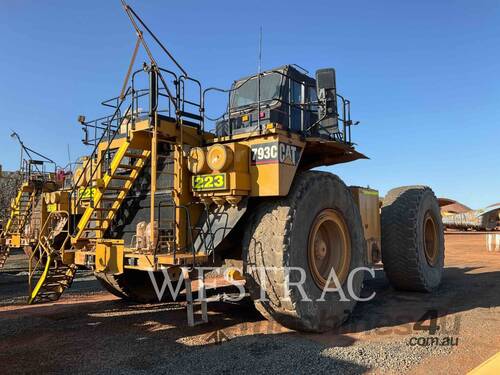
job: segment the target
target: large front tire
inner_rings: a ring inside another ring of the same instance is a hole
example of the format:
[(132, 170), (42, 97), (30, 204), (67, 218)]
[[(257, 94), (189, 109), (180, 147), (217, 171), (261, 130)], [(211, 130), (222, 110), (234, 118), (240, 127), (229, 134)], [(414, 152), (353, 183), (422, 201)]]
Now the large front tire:
[[(244, 237), (243, 256), (246, 284), (257, 309), (269, 320), (274, 320), (284, 326), (295, 330), (317, 332), (323, 332), (339, 326), (346, 320), (356, 303), (350, 294), (347, 285), (348, 276), (353, 269), (364, 265), (364, 239), (360, 213), (347, 186), (336, 176), (328, 173), (311, 171), (297, 175), (288, 196), (281, 199), (261, 203), (255, 211)], [(323, 300), (319, 302), (325, 285), (334, 288), (328, 276), (332, 268), (336, 271), (343, 292), (326, 292)], [(352, 292), (358, 297), (361, 290), (363, 279), (363, 272), (357, 272), (352, 275)], [(301, 281), (301, 275), (306, 275), (301, 290), (292, 284)], [(265, 294), (265, 298), (261, 299), (261, 289)], [(286, 282), (288, 269), (290, 283)]]

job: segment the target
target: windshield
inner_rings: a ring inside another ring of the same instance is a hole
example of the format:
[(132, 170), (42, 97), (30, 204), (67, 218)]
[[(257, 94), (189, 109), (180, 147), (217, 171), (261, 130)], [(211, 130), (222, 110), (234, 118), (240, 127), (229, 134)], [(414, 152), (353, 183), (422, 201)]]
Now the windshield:
[[(247, 81), (243, 80), (237, 82), (235, 86), (237, 88), (231, 95), (231, 108), (236, 108), (245, 106), (259, 102), (258, 101), (258, 80), (256, 76)], [(261, 102), (269, 101), (274, 99), (278, 99), (280, 96), (281, 81), (282, 75), (278, 73), (270, 73), (261, 77), (260, 88), (260, 94)]]

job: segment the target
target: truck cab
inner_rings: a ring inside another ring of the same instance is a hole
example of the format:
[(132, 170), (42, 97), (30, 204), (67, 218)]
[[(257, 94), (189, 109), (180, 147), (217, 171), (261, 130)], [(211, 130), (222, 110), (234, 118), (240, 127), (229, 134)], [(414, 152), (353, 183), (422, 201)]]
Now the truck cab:
[[(280, 129), (304, 135), (322, 136), (328, 138), (339, 140), (344, 138), (339, 132), (337, 110), (337, 96), (335, 86), (335, 73), (333, 69), (323, 69), (317, 72), (316, 79), (309, 76), (307, 72), (295, 65), (286, 65), (252, 76), (241, 78), (233, 83), (229, 92), (229, 99), (228, 110), (222, 119), (216, 125), (216, 133), (217, 137), (247, 133), (261, 132), (267, 123), (277, 124)], [(331, 106), (322, 112), (321, 107), (325, 107), (325, 104)], [(325, 83), (325, 77), (329, 82)]]

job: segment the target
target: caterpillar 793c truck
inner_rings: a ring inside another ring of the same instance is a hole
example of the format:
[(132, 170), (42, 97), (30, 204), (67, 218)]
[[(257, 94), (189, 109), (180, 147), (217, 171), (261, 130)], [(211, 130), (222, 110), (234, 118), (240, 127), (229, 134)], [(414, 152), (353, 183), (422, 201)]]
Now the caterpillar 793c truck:
[[(376, 190), (346, 185), (337, 175), (312, 169), (367, 158), (355, 149), (351, 136), (350, 102), (336, 91), (334, 69), (319, 69), (313, 78), (297, 65), (287, 65), (235, 81), (229, 90), (205, 89), (182, 68), (130, 6), (123, 4), (138, 36), (136, 47), (120, 96), (102, 103), (112, 109), (112, 115), (94, 121), (78, 118), (84, 130), (84, 142), (93, 146), (93, 150), (74, 173), (71, 186), (54, 192), (44, 208), (48, 213), (40, 232), (30, 276), (30, 303), (54, 300), (69, 286), (77, 268), (91, 268), (107, 290), (125, 299), (146, 302), (157, 300), (151, 277), (160, 279), (165, 271), (173, 281), (182, 278), (182, 270), (192, 271), (195, 266), (220, 266), (226, 264), (240, 264), (246, 290), (264, 316), (290, 328), (309, 331), (324, 331), (340, 325), (353, 309), (362, 287), (364, 272), (358, 268), (382, 261), (387, 276), (396, 289), (430, 291), (440, 284), (444, 257), (443, 229), (437, 201), (431, 189), (424, 186), (401, 187), (390, 191), (381, 204)], [(209, 129), (206, 111), (207, 96), (215, 91), (229, 96), (227, 111)], [(152, 53), (145, 36), (151, 37), (166, 54), (174, 70), (162, 69)], [(134, 72), (133, 66), (138, 47), (143, 46), (150, 61)], [(164, 299), (171, 297), (167, 289)]]

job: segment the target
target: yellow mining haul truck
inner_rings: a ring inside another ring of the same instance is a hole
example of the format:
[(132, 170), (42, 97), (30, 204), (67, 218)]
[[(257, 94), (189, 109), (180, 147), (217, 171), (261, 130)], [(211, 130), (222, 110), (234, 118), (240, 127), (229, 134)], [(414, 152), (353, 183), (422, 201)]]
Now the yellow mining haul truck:
[[(46, 193), (54, 192), (60, 188), (61, 184), (56, 181), (55, 169), (55, 165), (53, 161), (31, 149), (23, 144), (16, 132), (11, 135), (17, 138), (20, 143), (23, 153), (27, 157), (22, 159), (22, 166), (20, 171), (21, 179), (21, 183), (15, 196), (11, 201), (8, 218), (0, 233), (0, 269), (3, 268), (10, 254), (12, 249), (23, 249), (28, 256), (32, 256), (32, 251), (36, 244), (38, 237), (38, 229), (48, 216), (42, 196)], [(35, 155), (39, 159), (32, 159)], [(54, 169), (50, 170), (52, 166)]]
[[(336, 175), (311, 169), (367, 158), (356, 150), (351, 140), (350, 102), (336, 92), (334, 69), (320, 69), (313, 78), (296, 65), (287, 65), (235, 81), (230, 90), (204, 89), (168, 54), (177, 72), (160, 68), (144, 38), (149, 33), (162, 49), (166, 49), (131, 8), (123, 5), (138, 34), (138, 46), (142, 44), (151, 60), (138, 70), (129, 69), (124, 87), (119, 97), (102, 103), (114, 108), (113, 115), (94, 121), (79, 118), (85, 133), (85, 143), (93, 145), (93, 151), (75, 173), (73, 187), (56, 192), (55, 205), (41, 231), (37, 249), (45, 265), (32, 270), (30, 303), (57, 299), (70, 284), (76, 267), (90, 267), (108, 291), (125, 299), (146, 302), (158, 300), (151, 279), (160, 279), (165, 270), (173, 281), (181, 277), (183, 267), (241, 264), (246, 289), (263, 315), (293, 329), (311, 331), (324, 331), (340, 325), (353, 309), (362, 286), (364, 275), (358, 268), (382, 261), (389, 280), (398, 289), (430, 292), (440, 284), (444, 257), (443, 231), (438, 203), (431, 189), (424, 186), (401, 187), (389, 192), (380, 207), (378, 192), (369, 188), (349, 187)], [(215, 91), (227, 93), (229, 99), (226, 113), (210, 128), (205, 106), (207, 96)], [(164, 299), (172, 298), (167, 289)], [(333, 292), (336, 279), (340, 287)]]

